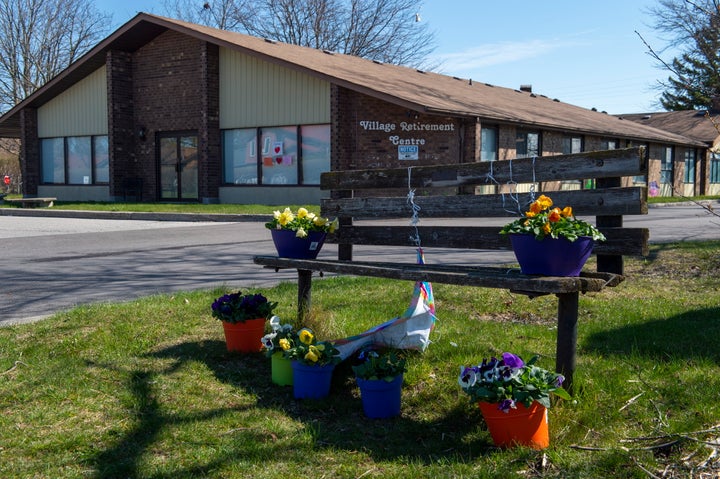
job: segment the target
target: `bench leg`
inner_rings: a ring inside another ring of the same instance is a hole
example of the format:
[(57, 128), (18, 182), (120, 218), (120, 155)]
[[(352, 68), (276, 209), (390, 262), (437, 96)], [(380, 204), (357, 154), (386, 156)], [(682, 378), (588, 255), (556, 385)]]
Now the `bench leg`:
[(565, 377), (564, 388), (570, 392), (572, 391), (573, 375), (576, 365), (577, 328), (578, 316), (579, 292), (572, 293), (562, 293), (557, 295), (558, 299), (558, 326), (556, 352), (556, 371)]
[(298, 269), (298, 319), (300, 324), (303, 324), (306, 316), (309, 311), (311, 303), (312, 270), (304, 270)]

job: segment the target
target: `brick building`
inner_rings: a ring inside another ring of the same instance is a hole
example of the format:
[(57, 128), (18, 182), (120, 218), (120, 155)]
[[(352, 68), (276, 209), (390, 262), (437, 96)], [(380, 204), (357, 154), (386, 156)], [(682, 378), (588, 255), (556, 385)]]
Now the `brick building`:
[[(330, 169), (363, 168), (500, 160), (647, 144), (652, 165), (659, 163), (664, 148), (672, 147), (682, 159), (687, 151), (703, 159), (708, 145), (702, 141), (561, 102), (532, 92), (530, 88), (510, 89), (314, 49), (285, 44), (142, 13), (117, 30), (56, 77), (0, 118), (0, 137), (20, 138), (22, 146), (23, 193), (27, 196), (54, 196), (60, 200), (103, 201), (129, 200), (283, 204), (319, 202), (319, 174)], [(627, 182), (646, 183), (660, 179), (660, 170), (651, 168), (649, 178), (627, 178)], [(568, 184), (559, 187), (576, 188), (588, 185)], [(709, 168), (702, 161), (697, 168)]]

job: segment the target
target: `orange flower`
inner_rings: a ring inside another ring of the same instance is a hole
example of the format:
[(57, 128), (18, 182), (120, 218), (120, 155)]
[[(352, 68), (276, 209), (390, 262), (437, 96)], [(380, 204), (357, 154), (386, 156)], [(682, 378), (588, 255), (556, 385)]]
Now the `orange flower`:
[(536, 201), (539, 205), (541, 210), (550, 208), (553, 204), (552, 199), (544, 195), (541, 195)]
[(543, 230), (546, 234), (550, 234), (551, 230), (551, 224), (549, 223), (545, 223), (543, 226)]
[(537, 200), (530, 205), (530, 209), (527, 213), (526, 211), (526, 216), (531, 217), (533, 217), (542, 211), (542, 207)]
[(548, 215), (548, 220), (551, 222), (557, 222), (562, 218), (561, 213), (562, 213), (560, 209), (556, 207), (551, 210)]
[(562, 216), (566, 218), (571, 218), (573, 215), (572, 207), (568, 206), (566, 206), (562, 211)]

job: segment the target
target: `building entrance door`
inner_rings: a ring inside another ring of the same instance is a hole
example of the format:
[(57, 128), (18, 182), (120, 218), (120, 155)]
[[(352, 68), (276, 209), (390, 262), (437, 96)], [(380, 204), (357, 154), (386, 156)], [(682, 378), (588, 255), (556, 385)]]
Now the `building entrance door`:
[(161, 200), (198, 200), (198, 146), (197, 134), (164, 134), (159, 137), (159, 169)]

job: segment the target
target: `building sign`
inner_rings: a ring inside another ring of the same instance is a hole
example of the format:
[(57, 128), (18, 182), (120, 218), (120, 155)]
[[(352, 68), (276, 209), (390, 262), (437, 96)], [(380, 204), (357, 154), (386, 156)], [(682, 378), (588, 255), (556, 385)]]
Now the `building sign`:
[(403, 160), (419, 160), (419, 146), (426, 145), (427, 140), (423, 133), (432, 132), (451, 132), (455, 131), (455, 123), (446, 123), (442, 124), (418, 122), (402, 122), (398, 123), (369, 120), (360, 120), (358, 125), (366, 131), (374, 131), (383, 132), (388, 134), (387, 138), (391, 145), (398, 147), (398, 159)]
[(398, 145), (398, 160), (419, 160), (419, 147), (416, 145)]

